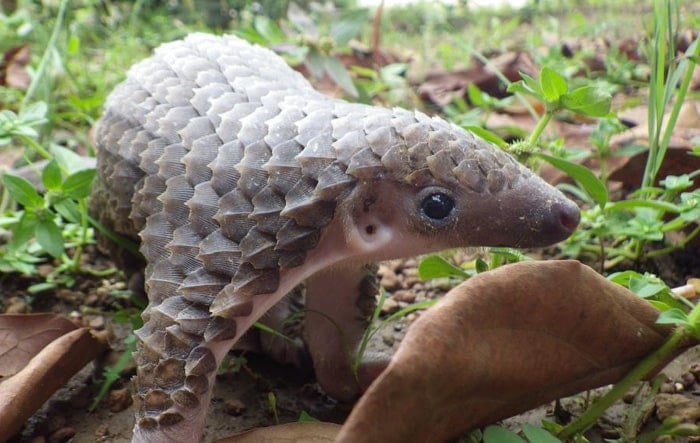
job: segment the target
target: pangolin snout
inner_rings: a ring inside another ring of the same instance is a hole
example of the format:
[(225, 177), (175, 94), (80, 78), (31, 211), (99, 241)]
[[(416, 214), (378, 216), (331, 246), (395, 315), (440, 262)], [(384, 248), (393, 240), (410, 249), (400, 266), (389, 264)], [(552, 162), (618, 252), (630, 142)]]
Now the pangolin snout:
[(566, 199), (562, 204), (557, 205), (558, 206), (559, 219), (558, 223), (559, 225), (565, 233), (567, 237), (575, 231), (580, 221), (580, 211), (577, 205)]
[(563, 198), (553, 203), (549, 211), (544, 216), (541, 222), (542, 224), (539, 230), (543, 237), (543, 243), (547, 243), (552, 244), (563, 240), (569, 237), (576, 229), (580, 221), (580, 211), (577, 205), (570, 200)]

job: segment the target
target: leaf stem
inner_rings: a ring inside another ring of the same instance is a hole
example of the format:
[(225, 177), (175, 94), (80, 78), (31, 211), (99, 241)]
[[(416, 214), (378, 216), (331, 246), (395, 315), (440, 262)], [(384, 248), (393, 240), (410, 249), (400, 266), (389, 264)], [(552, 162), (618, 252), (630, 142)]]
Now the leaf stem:
[(63, 25), (69, 0), (61, 0), (61, 1), (52, 32), (43, 54), (35, 75), (22, 101), (21, 107), (24, 109), (33, 98), (39, 85), (41, 84), (46, 73), (47, 68), (51, 58), (55, 52), (56, 43)]
[(551, 119), (553, 115), (550, 111), (546, 111), (544, 115), (541, 116), (535, 128), (531, 134), (527, 141), (527, 146), (531, 148), (536, 144), (539, 138)]
[(690, 332), (686, 327), (680, 326), (675, 329), (671, 335), (662, 346), (641, 361), (604, 395), (597, 400), (594, 404), (575, 420), (561, 430), (557, 436), (562, 440), (573, 437), (575, 435), (584, 432), (595, 423), (598, 418), (616, 401), (620, 399), (632, 386), (653, 370), (666, 361), (684, 340), (690, 336)]

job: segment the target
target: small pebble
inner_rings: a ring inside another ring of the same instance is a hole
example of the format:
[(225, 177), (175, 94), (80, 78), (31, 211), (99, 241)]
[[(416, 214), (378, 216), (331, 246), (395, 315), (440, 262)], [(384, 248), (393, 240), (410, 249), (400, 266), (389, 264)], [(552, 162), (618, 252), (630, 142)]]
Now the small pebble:
[(88, 407), (92, 401), (91, 390), (89, 386), (84, 384), (75, 388), (68, 402), (70, 406), (76, 409), (84, 409)]
[(668, 382), (666, 382), (661, 385), (659, 392), (669, 394), (676, 393), (675, 388), (673, 384)]
[(100, 424), (96, 429), (94, 433), (95, 437), (98, 439), (103, 439), (109, 436), (110, 435), (109, 428), (107, 424)]
[(10, 297), (6, 304), (6, 314), (15, 314), (26, 313), (30, 312), (29, 307), (24, 300), (18, 297)]
[(386, 273), (381, 274), (380, 285), (388, 291), (392, 291), (400, 287), (400, 282), (397, 274), (390, 270), (387, 270)]
[(689, 423), (693, 423), (700, 420), (700, 405), (697, 401), (688, 398), (681, 394), (658, 394), (655, 400), (656, 406), (656, 414), (658, 419), (662, 421), (671, 416), (677, 416), (684, 422)]
[(415, 302), (416, 297), (416, 293), (414, 290), (402, 289), (394, 292), (392, 296), (393, 299), (399, 302), (410, 303)]
[(418, 275), (418, 271), (417, 268), (409, 268), (403, 270), (404, 279), (404, 283), (407, 287), (411, 287), (415, 284), (420, 282), (421, 281)]
[(700, 382), (700, 364), (696, 363), (692, 365), (691, 365), (689, 369), (689, 372), (693, 374), (698, 382)]
[(76, 303), (82, 295), (66, 288), (60, 288), (56, 293), (57, 298), (68, 303)]
[(241, 401), (237, 399), (232, 399), (225, 402), (224, 407), (225, 412), (229, 415), (236, 416), (240, 416), (244, 412), (246, 408), (245, 404)]
[(601, 436), (605, 439), (617, 439), (621, 436), (620, 435), (619, 431), (615, 429), (602, 429), (601, 432)]
[(63, 443), (68, 441), (75, 436), (76, 432), (75, 428), (67, 426), (57, 430), (50, 435), (48, 441), (50, 443)]
[(382, 340), (385, 345), (390, 347), (393, 346), (396, 340), (395, 336), (393, 331), (387, 330), (382, 335)]
[(685, 389), (689, 389), (694, 385), (696, 381), (695, 376), (691, 373), (688, 372), (681, 375), (681, 382), (683, 385)]
[(37, 275), (45, 279), (54, 271), (54, 266), (51, 264), (45, 264), (47, 263), (37, 266)]
[(88, 324), (90, 328), (97, 329), (103, 329), (105, 325), (105, 321), (104, 316), (98, 315), (96, 316), (91, 316), (89, 319)]
[(132, 402), (132, 397), (130, 392), (128, 388), (123, 388), (119, 389), (115, 389), (110, 391), (108, 395), (107, 402), (108, 407), (110, 411), (116, 413), (124, 410), (131, 406)]
[(95, 293), (89, 293), (85, 298), (83, 302), (84, 305), (89, 306), (94, 306), (98, 305), (99, 301), (99, 296)]
[(399, 310), (399, 305), (397, 301), (392, 298), (389, 298), (384, 301), (384, 303), (382, 307), (382, 313), (389, 314), (391, 314)]

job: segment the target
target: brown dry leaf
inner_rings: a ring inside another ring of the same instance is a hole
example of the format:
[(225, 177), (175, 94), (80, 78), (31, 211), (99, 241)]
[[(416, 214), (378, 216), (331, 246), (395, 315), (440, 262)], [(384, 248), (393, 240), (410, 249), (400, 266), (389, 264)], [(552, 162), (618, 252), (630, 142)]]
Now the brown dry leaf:
[[(700, 102), (694, 101), (686, 101), (681, 108), (676, 125), (670, 139), (668, 150), (660, 171), (657, 176), (660, 180), (668, 175), (681, 175), (700, 169), (700, 157), (687, 155), (691, 148), (696, 144), (696, 140), (700, 135)], [(608, 164), (609, 170), (609, 176), (611, 180), (622, 182), (627, 189), (638, 187), (645, 168), (647, 152), (645, 151), (632, 156), (619, 156), (611, 157)], [(638, 121), (639, 125), (612, 137), (610, 144), (614, 149), (633, 144), (649, 146), (648, 129), (646, 118), (646, 107), (632, 109), (620, 114), (622, 119), (632, 122)], [(664, 123), (669, 118), (667, 114)]]
[(507, 52), (491, 59), (490, 64), (494, 67), (492, 69), (475, 60), (470, 68), (451, 72), (437, 71), (430, 73), (418, 88), (418, 92), (421, 98), (428, 100), (439, 106), (445, 106), (457, 98), (464, 97), (468, 84), (473, 83), (481, 90), (495, 97), (502, 97), (506, 96), (505, 87), (494, 72), (499, 72), (512, 82), (520, 80), (520, 71), (530, 75), (535, 75), (537, 69), (529, 54), (522, 52)]
[(24, 423), (56, 390), (62, 386), (77, 372), (86, 364), (106, 350), (108, 346), (106, 341), (95, 336), (87, 328), (80, 328), (61, 336), (42, 349), (21, 371), (0, 383), (0, 436), (11, 436), (20, 430)]
[(54, 314), (8, 314), (0, 316), (0, 378), (10, 377), (20, 370), (49, 343), (70, 331), (76, 329), (76, 325), (64, 317)]
[(280, 425), (254, 429), (247, 431), (222, 439), (216, 441), (215, 443), (313, 443), (333, 442), (340, 429), (340, 425), (331, 423), (317, 422), (294, 422)]
[(2, 69), (0, 72), (0, 84), (9, 88), (25, 90), (29, 87), (31, 80), (26, 68), (31, 60), (31, 52), (28, 44), (8, 49), (3, 56)]
[(474, 277), (449, 292), (443, 300), (420, 317), (411, 328), (387, 369), (371, 386), (355, 407), (338, 437), (338, 442), (439, 442), (462, 434), (469, 429), (485, 425), (527, 410), (552, 400), (616, 381), (644, 356), (658, 347), (672, 329), (655, 324), (659, 311), (626, 289), (608, 281), (591, 269), (575, 261), (547, 261), (512, 264)]

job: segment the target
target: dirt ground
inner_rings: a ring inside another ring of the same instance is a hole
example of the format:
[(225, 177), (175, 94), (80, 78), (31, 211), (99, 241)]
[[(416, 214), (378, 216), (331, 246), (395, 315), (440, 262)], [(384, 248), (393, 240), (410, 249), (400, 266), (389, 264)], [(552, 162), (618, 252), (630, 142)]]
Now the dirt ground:
[[(42, 294), (24, 308), (31, 311), (80, 312), (84, 323), (112, 330), (114, 351), (86, 367), (63, 388), (28, 422), (20, 435), (13, 438), (10, 442), (109, 442), (118, 443), (130, 441), (133, 416), (130, 405), (129, 380), (134, 373), (133, 364), (122, 371), (121, 379), (113, 385), (106, 399), (91, 413), (88, 409), (99, 389), (102, 366), (115, 359), (123, 347), (123, 339), (129, 332), (128, 326), (112, 323), (110, 312), (115, 307), (104, 287), (124, 287), (118, 279), (93, 279), (77, 282), (76, 290)], [(341, 423), (350, 411), (351, 405), (340, 404), (326, 396), (314, 381), (312, 374), (304, 373), (293, 367), (280, 365), (262, 356), (243, 354), (245, 361), (240, 370), (223, 372), (218, 378), (207, 423), (206, 443), (251, 428), (296, 421), (302, 411), (320, 420)], [(669, 381), (663, 385), (654, 410), (650, 410), (646, 426), (658, 425), (659, 411), (665, 416), (675, 413), (687, 416), (691, 422), (700, 418), (700, 369), (700, 347), (689, 350), (665, 369)], [(381, 283), (391, 294), (385, 305), (384, 312), (389, 313), (409, 304), (438, 296), (452, 285), (447, 281), (422, 282), (417, 277), (417, 260), (389, 261), (380, 267)], [(523, 423), (539, 424), (542, 419), (554, 420), (554, 412), (560, 418), (579, 413), (585, 402), (585, 393), (562, 401), (562, 409), (555, 409), (552, 403), (507, 420), (505, 425), (516, 428)], [(411, 314), (397, 322), (386, 326), (375, 335), (370, 350), (393, 352), (417, 314)], [(629, 403), (621, 402), (608, 411), (597, 427), (589, 433), (592, 442), (618, 437), (616, 429), (621, 426), (630, 407)], [(20, 310), (17, 304), (26, 301), (26, 282), (16, 279), (5, 279), (0, 282), (4, 294), (15, 294), (5, 298), (5, 310)], [(91, 263), (99, 263), (102, 259), (96, 255)], [(271, 396), (275, 399), (276, 405), (273, 412)], [(88, 309), (82, 304), (86, 302), (93, 305)]]

